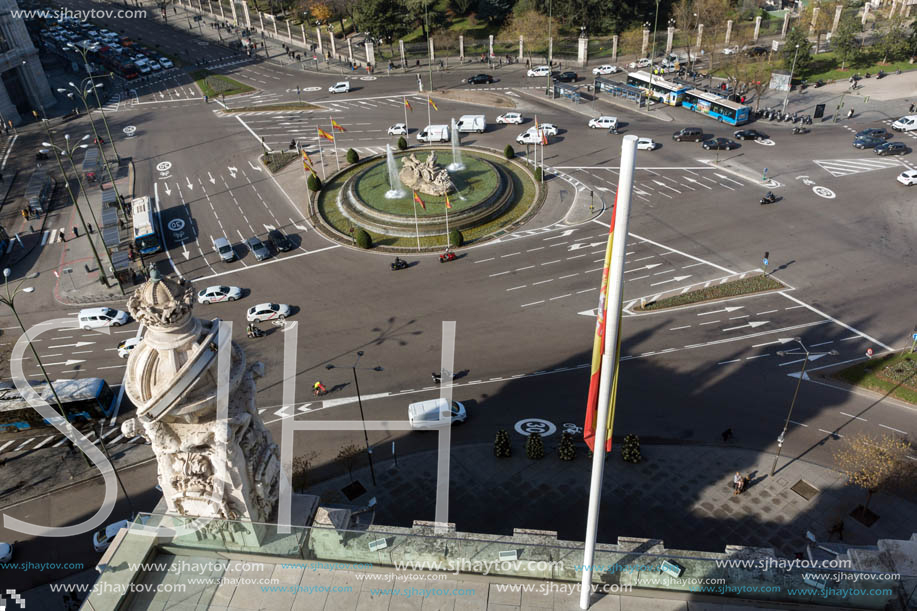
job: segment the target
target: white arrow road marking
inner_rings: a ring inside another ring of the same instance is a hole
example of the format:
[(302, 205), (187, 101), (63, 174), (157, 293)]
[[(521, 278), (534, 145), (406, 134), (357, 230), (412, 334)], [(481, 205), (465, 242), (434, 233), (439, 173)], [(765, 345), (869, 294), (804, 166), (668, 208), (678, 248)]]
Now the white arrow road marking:
[(212, 184), (215, 184), (216, 180), (208, 170), (208, 175), (209, 179)]
[(168, 183), (164, 183), (164, 189), (167, 195), (171, 196), (171, 191), (168, 186)]
[(280, 409), (274, 412), (274, 416), (281, 418), (287, 418), (293, 416), (293, 414), (287, 412), (287, 410), (294, 406), (288, 406), (283, 407)]
[(671, 279), (652, 284), (649, 286), (656, 286), (662, 284), (673, 282), (678, 282), (691, 277), (691, 275), (686, 275), (684, 276), (677, 276)]
[(52, 363), (46, 363), (45, 366), (56, 366), (58, 365), (69, 366), (85, 362), (85, 360), (68, 360), (64, 362)]
[(715, 173), (716, 176), (722, 179), (727, 180), (736, 184), (742, 186), (742, 183), (733, 179), (732, 179), (727, 176), (717, 173)]
[(186, 260), (186, 261), (189, 260), (190, 256), (190, 252), (188, 251), (186, 242), (182, 242), (182, 249), (183, 249), (182, 253)]
[(664, 183), (654, 179), (653, 182), (658, 185), (667, 188), (680, 194), (682, 192), (676, 189), (675, 189)]
[(744, 306), (728, 306), (724, 308), (724, 309), (706, 312), (699, 313), (696, 315), (701, 316), (718, 313), (726, 312), (730, 312), (738, 310), (744, 308)]
[(263, 228), (264, 227), (266, 231), (270, 231), (276, 229), (275, 225), (263, 224)]
[(571, 235), (572, 233), (576, 231), (576, 229), (568, 229), (557, 235), (552, 237), (544, 238), (545, 241), (552, 240)]
[(298, 410), (297, 411), (305, 413), (310, 411), (309, 406), (313, 404), (311, 403), (306, 403), (296, 409)]
[(231, 166), (226, 167), (234, 180), (236, 177), (236, 173), (238, 172), (238, 168)]
[(578, 315), (590, 316), (593, 317), (597, 316), (597, 312), (598, 308), (594, 308), (592, 309), (578, 312)]
[(708, 190), (712, 190), (712, 188), (705, 184), (693, 178), (685, 176), (684, 179), (695, 184), (702, 186), (708, 189)]
[(80, 347), (95, 344), (97, 342), (78, 342), (74, 344), (59, 345), (55, 346), (49, 346), (48, 349), (56, 348), (71, 347)]
[(723, 333), (724, 332), (746, 328), (753, 328), (764, 325), (769, 323), (769, 321), (752, 321), (746, 324), (734, 327), (726, 328), (722, 329)]
[[(800, 377), (800, 373), (799, 372), (795, 372), (795, 373), (788, 374), (788, 377), (798, 378)], [(802, 379), (807, 381), (810, 379), (808, 373), (804, 373)], [(805, 426), (807, 425), (802, 425)]]
[(193, 190), (193, 186), (189, 178), (187, 177), (186, 176), (187, 186), (189, 190)]
[(605, 242), (601, 242), (583, 243), (575, 243), (569, 246), (568, 247), (568, 251), (577, 250), (584, 248), (593, 248), (605, 244)]
[(637, 271), (652, 269), (652, 268), (663, 265), (660, 263), (656, 263), (652, 264), (649, 264), (643, 267), (637, 268), (632, 270), (628, 270), (623, 272), (624, 274), (631, 273)]
[(261, 168), (256, 166), (249, 160), (248, 162), (250, 166), (253, 170), (261, 172), (262, 171)]
[(307, 227), (302, 225), (296, 224), (294, 224), (294, 227), (299, 230), (303, 231), (307, 231)]

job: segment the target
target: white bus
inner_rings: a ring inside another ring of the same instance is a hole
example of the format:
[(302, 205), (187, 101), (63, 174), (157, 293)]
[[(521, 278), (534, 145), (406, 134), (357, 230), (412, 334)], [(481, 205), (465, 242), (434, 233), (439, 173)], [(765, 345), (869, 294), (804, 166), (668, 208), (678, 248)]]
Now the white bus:
[(676, 106), (680, 105), (684, 94), (690, 87), (666, 81), (662, 76), (656, 75), (652, 75), (645, 71), (638, 71), (627, 74), (627, 84), (636, 87), (644, 89), (649, 97), (672, 106)]
[(161, 250), (161, 242), (156, 230), (154, 215), (151, 199), (148, 195), (132, 200), (133, 237), (135, 250), (144, 255), (152, 254)]

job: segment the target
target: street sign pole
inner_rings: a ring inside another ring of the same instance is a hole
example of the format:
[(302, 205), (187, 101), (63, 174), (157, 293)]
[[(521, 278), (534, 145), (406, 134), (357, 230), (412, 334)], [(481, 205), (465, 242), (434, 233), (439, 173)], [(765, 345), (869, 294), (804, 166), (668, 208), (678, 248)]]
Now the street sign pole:
[(768, 274), (769, 255), (769, 251), (765, 253), (762, 262), (763, 262), (765, 274), (763, 275), (767, 276)]

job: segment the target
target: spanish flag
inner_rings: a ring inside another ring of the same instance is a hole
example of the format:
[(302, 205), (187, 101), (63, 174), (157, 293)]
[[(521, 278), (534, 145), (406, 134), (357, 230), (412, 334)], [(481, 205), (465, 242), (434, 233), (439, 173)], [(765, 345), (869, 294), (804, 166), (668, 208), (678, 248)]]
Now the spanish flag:
[[(596, 324), (590, 375), (590, 382), (587, 401), (587, 409), (584, 428), (584, 440), (589, 448), (594, 451), (597, 423), (599, 392), (605, 338), (607, 315), (607, 300), (612, 252), (614, 238), (615, 216), (613, 214), (610, 226), (604, 262)], [(611, 451), (612, 432), (618, 383), (619, 363), (616, 362), (613, 367), (612, 385), (608, 418), (606, 425), (606, 453)], [(619, 354), (621, 340), (620, 333), (621, 325), (619, 324), (617, 342)], [(611, 315), (621, 317), (621, 312), (612, 312)]]
[(313, 165), (313, 164), (308, 154), (304, 148), (301, 149), (302, 160), (304, 164)]
[(326, 132), (320, 128), (316, 128), (318, 129), (319, 136), (326, 139), (330, 141), (334, 141), (334, 136)]
[(447, 209), (451, 209), (452, 207), (448, 194), (445, 194), (445, 206)]
[(336, 129), (342, 132), (346, 131), (345, 129), (332, 118), (331, 122), (333, 129)]
[(418, 204), (425, 210), (425, 205), (422, 199), (417, 195), (416, 191), (413, 191), (413, 198), (414, 202)]
[(542, 146), (548, 144), (546, 135), (543, 130), (540, 129), (538, 124), (537, 115), (535, 117), (535, 127), (536, 133), (540, 136)]
[(406, 98), (403, 98), (404, 104), (407, 108), (408, 110), (413, 111), (413, 110), (409, 102)]
[(430, 96), (429, 98), (428, 96), (428, 103), (432, 106), (434, 110), (438, 111), (438, 109), (435, 103)]

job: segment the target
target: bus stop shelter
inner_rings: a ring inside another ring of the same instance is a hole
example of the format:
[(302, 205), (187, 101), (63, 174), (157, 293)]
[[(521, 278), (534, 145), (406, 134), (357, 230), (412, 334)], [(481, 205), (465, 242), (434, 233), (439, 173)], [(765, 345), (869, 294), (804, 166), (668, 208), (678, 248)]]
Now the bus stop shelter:
[(561, 83), (554, 81), (552, 88), (552, 98), (555, 99), (559, 97), (565, 97), (576, 103), (583, 103), (584, 101), (579, 91), (580, 90), (580, 86)]
[(81, 171), (85, 179), (91, 184), (97, 182), (99, 169), (100, 167), (98, 150), (95, 148), (86, 148), (84, 159), (81, 167)]
[(632, 101), (641, 106), (646, 105), (647, 96), (644, 90), (641, 88), (629, 85), (623, 82), (615, 81), (607, 78), (597, 77), (594, 82), (594, 93), (597, 98), (600, 93), (605, 93), (615, 97), (622, 97)]

